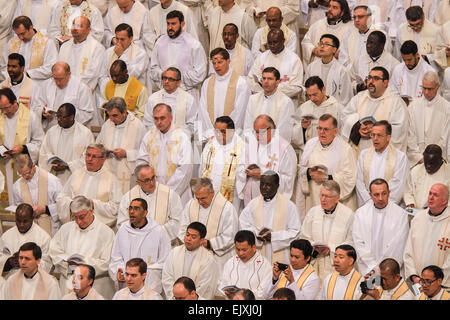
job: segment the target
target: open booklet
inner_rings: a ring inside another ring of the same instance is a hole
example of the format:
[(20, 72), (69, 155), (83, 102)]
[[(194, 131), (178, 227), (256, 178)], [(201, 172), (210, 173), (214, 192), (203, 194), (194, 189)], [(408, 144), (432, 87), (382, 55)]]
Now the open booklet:
[(58, 162), (58, 164), (61, 164), (65, 166), (69, 167), (69, 166), (65, 161), (60, 158), (56, 156), (54, 156), (49, 159), (48, 158), (47, 165), (50, 166), (54, 162)]
[(226, 286), (222, 288), (221, 287), (221, 291), (225, 293), (225, 291), (228, 291), (232, 293), (233, 294), (238, 291), (240, 290), (240, 288), (234, 285), (228, 285), (230, 286)]
[(311, 168), (313, 171), (317, 170), (322, 172), (326, 174), (327, 176), (328, 174), (328, 168), (324, 165), (323, 165), (319, 164), (321, 165), (316, 165)]
[(1, 145), (0, 146), (0, 156), (3, 157), (9, 152), (10, 152), (9, 148), (5, 147), (7, 146)]
[(64, 260), (68, 262), (71, 261), (77, 263), (75, 264), (85, 263), (84, 256), (83, 256), (79, 254), (72, 254), (72, 255), (68, 257), (68, 258)]

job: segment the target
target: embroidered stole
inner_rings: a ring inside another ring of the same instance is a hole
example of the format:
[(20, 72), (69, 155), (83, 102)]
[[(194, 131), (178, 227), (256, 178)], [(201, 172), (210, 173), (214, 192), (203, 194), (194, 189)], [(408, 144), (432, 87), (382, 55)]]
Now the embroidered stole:
[[(440, 299), (438, 300), (450, 300), (450, 293), (449, 293), (444, 289)], [(427, 300), (427, 296), (423, 293), (422, 293), (419, 299), (420, 300)]]
[[(48, 300), (50, 291), (51, 277), (50, 275), (38, 269), (38, 271), (35, 277), (38, 277), (34, 295), (34, 300)], [(19, 271), (13, 274), (10, 281), (9, 286), (9, 290), (12, 300), (22, 300), (22, 286), (24, 275), (23, 271)]]
[[(72, 23), (72, 21), (67, 21), (70, 17), (68, 10), (71, 6), (70, 2), (68, 1), (62, 6), (61, 10), (60, 19), (60, 25), (61, 35), (63, 36), (67, 35), (71, 35), (70, 29), (68, 27), (68, 23)], [(88, 2), (83, 0), (79, 7), (80, 7), (81, 11), (81, 15), (87, 18), (91, 21), (92, 21), (92, 10)]]
[[(155, 191), (156, 193), (154, 210), (153, 210), (147, 214), (152, 214), (152, 218), (162, 226), (166, 223), (168, 215), (168, 209), (170, 189), (165, 185), (158, 183)], [(140, 193), (140, 186), (136, 185), (131, 189), (129, 194), (130, 196), (130, 203), (134, 199), (141, 198)]]
[[(31, 100), (33, 85), (33, 80), (31, 80), (24, 72), (24, 76), (18, 93), (18, 97), (17, 98), (18, 102), (22, 104), (28, 108)], [(11, 80), (9, 77), (7, 80), (6, 78), (5, 85), (8, 87), (12, 87)]]
[[(192, 261), (192, 264), (190, 268), (189, 276), (194, 282), (198, 284), (198, 279), (201, 274), (206, 267), (206, 263), (208, 259), (208, 255), (210, 254), (208, 250), (202, 246), (200, 246), (196, 255)], [(173, 270), (174, 278), (177, 279), (183, 275), (184, 262), (185, 258), (186, 247), (183, 245), (173, 248)]]
[[(389, 182), (392, 178), (394, 174), (395, 167), (396, 161), (396, 149), (390, 143), (388, 146), (388, 152), (387, 157), (385, 163), (385, 168), (384, 179)], [(370, 173), (372, 160), (375, 150), (373, 147), (370, 147), (364, 156), (363, 161), (363, 172), (365, 185), (368, 191), (370, 182), (369, 180), (370, 178)]]
[(232, 69), (240, 76), (244, 76), (245, 70), (246, 59), (245, 54), (245, 50), (243, 46), (238, 42), (236, 42), (231, 60)]
[[(354, 270), (344, 295), (344, 300), (353, 300), (353, 296), (359, 282), (362, 276), (361, 275), (358, 271)], [(327, 292), (327, 300), (333, 300), (333, 295), (337, 279), (339, 273), (335, 271), (332, 275), (328, 283)]]
[[(127, 105), (127, 109), (130, 111), (134, 111), (136, 107), (138, 98), (140, 93), (143, 86), (141, 82), (134, 77), (130, 77), (124, 99)], [(109, 100), (115, 96), (115, 92), (116, 84), (111, 80), (106, 84), (105, 93), (106, 99)]]
[[(397, 300), (409, 290), (409, 289), (406, 283), (403, 280), (403, 282), (392, 295), (390, 300)], [(378, 288), (380, 298), (383, 292), (383, 291), (382, 287)]]
[[(45, 50), (47, 42), (50, 39), (39, 32), (36, 32), (32, 40), (33, 41), (31, 51), (30, 61), (29, 65), (29, 69), (36, 68), (42, 66), (44, 60), (45, 54)], [(10, 48), (9, 53), (19, 53), (20, 47), (22, 42), (16, 35), (10, 42)]]
[[(77, 67), (75, 70), (71, 70), (72, 73), (76, 75), (83, 75), (86, 70), (88, 66), (92, 61), (93, 56), (95, 47), (95, 41), (92, 37), (88, 36), (82, 48), (81, 53), (78, 57), (74, 57), (77, 59)], [(73, 38), (62, 45), (60, 49), (59, 56), (59, 61), (68, 61), (70, 55), (72, 51), (73, 43), (74, 45)]]
[[(205, 239), (209, 240), (217, 236), (219, 225), (223, 211), (228, 200), (220, 193), (216, 193), (212, 202), (210, 206), (211, 206), (206, 225), (207, 229), (207, 234)], [(199, 203), (195, 198), (191, 202), (189, 209), (189, 214), (190, 222), (199, 221), (199, 215), (200, 207)]]
[[(17, 122), (15, 136), (14, 141), (14, 145), (25, 145), (27, 140), (28, 134), (28, 128), (31, 115), (29, 109), (23, 105), (24, 104), (19, 103)], [(0, 142), (3, 144), (5, 141), (5, 115), (1, 113), (0, 118)]]
[[(224, 105), (224, 114), (222, 115), (229, 116), (234, 108), (235, 100), (237, 85), (239, 78), (239, 74), (232, 69), (227, 89)], [(207, 89), (207, 110), (210, 117), (211, 123), (214, 124), (215, 120), (214, 110), (215, 108), (214, 98), (215, 94), (215, 86), (216, 74), (212, 74), (208, 82)]]

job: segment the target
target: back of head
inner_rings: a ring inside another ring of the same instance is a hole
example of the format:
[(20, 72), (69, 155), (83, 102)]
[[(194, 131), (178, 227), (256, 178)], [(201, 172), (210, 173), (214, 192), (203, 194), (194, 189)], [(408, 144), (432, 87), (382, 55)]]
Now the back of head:
[(245, 300), (256, 300), (256, 298), (253, 292), (249, 289), (240, 289), (234, 294), (233, 298), (233, 300), (237, 300), (235, 299), (234, 298), (236, 296), (240, 296)]
[(126, 62), (120, 59), (116, 59), (111, 65), (110, 69), (114, 68), (118, 68), (119, 71), (122, 71), (127, 70), (127, 66)]
[(421, 6), (410, 6), (405, 12), (406, 19), (409, 21), (416, 21), (422, 19), (424, 16), (424, 12)]
[(213, 190), (213, 187), (211, 179), (207, 178), (192, 178), (190, 181), (190, 186), (193, 193), (199, 192), (198, 191), (202, 188), (206, 188), (209, 192)]
[(318, 89), (321, 90), (324, 88), (324, 84), (322, 80), (319, 76), (312, 76), (308, 78), (305, 83), (305, 88), (308, 88), (314, 85), (317, 85)]
[(292, 289), (285, 287), (281, 287), (283, 288), (278, 288), (274, 293), (272, 299), (275, 300), (296, 300), (296, 297), (294, 292)]
[(17, 170), (22, 170), (23, 168), (27, 168), (31, 169), (32, 168), (34, 163), (33, 162), (29, 154), (27, 153), (23, 154), (20, 154), (15, 157), (15, 161)]
[(387, 258), (383, 260), (379, 265), (380, 270), (387, 271), (385, 270), (390, 270), (390, 272), (394, 275), (399, 275), (400, 273), (400, 266), (398, 262), (395, 259), (391, 258)]
[(189, 293), (197, 289), (196, 288), (194, 281), (190, 278), (186, 276), (183, 276), (179, 278), (174, 282), (174, 286), (177, 284), (181, 283), (186, 289)]
[(29, 29), (33, 27), (32, 20), (27, 16), (22, 15), (24, 16), (19, 16), (14, 19), (12, 24), (12, 28), (15, 29), (19, 28), (21, 24), (22, 25), (23, 25), (25, 29), (29, 30)]

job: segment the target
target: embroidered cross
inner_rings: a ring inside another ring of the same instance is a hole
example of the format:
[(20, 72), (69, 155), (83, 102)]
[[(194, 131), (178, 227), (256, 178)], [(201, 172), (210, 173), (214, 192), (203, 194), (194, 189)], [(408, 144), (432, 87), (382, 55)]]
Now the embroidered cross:
[(278, 160), (276, 157), (276, 153), (275, 153), (271, 156), (269, 156), (270, 161), (266, 164), (266, 168), (271, 168), (273, 171), (275, 167), (275, 161), (279, 161)]
[(441, 249), (439, 250), (443, 250), (446, 251), (447, 248), (450, 248), (450, 245), (449, 238), (447, 238), (443, 237), (440, 241), (439, 239), (437, 246)]

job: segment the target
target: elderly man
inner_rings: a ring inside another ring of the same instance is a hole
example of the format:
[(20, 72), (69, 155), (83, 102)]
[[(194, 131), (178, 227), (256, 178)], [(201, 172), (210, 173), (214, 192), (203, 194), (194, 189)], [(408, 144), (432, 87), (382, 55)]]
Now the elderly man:
[(114, 293), (114, 284), (108, 275), (108, 267), (110, 260), (111, 251), (114, 240), (114, 232), (97, 218), (98, 216), (94, 214), (94, 206), (97, 213), (97, 205), (87, 198), (81, 195), (73, 198), (70, 204), (70, 212), (74, 220), (64, 224), (51, 240), (50, 245), (49, 254), (55, 267), (54, 272), (60, 275), (59, 282), (62, 295), (66, 295), (73, 287), (71, 275), (78, 264), (83, 263), (92, 265), (96, 271), (96, 275), (94, 283), (94, 287), (98, 292), (107, 299), (111, 299)]
[(411, 222), (411, 226), (403, 256), (405, 267), (405, 275), (415, 283), (419, 282), (420, 278), (418, 274), (425, 266), (434, 265), (441, 267), (445, 275), (441, 285), (450, 286), (450, 257), (448, 247), (450, 240), (449, 222), (450, 216), (450, 209), (448, 208), (449, 190), (448, 186), (438, 183), (433, 185), (430, 189), (428, 197), (428, 210), (424, 209), (417, 214)]
[(92, 144), (87, 147), (85, 154), (85, 165), (74, 172), (64, 185), (63, 189), (57, 198), (57, 205), (60, 221), (63, 223), (70, 221), (71, 213), (70, 207), (73, 197), (81, 195), (90, 199), (95, 210), (97, 220), (109, 226), (114, 229), (116, 225), (117, 213), (119, 203), (122, 196), (120, 185), (115, 175), (104, 166), (107, 156), (107, 151), (103, 145), (99, 144)]
[(153, 109), (153, 116), (155, 123), (155, 128), (151, 129), (143, 138), (139, 149), (136, 165), (145, 164), (150, 164), (154, 169), (158, 182), (166, 185), (177, 192), (181, 199), (182, 204), (186, 204), (192, 196), (189, 189), (189, 182), (191, 178), (193, 167), (192, 146), (189, 137), (179, 128), (172, 124), (173, 118), (171, 107), (162, 103), (158, 103)]
[(104, 297), (97, 292), (93, 287), (94, 282), (96, 273), (95, 269), (93, 266), (86, 264), (78, 264), (74, 271), (72, 278), (73, 292), (69, 293), (61, 298), (61, 300), (104, 300)]
[(340, 189), (339, 185), (336, 181), (330, 180), (324, 182), (320, 190), (320, 204), (310, 209), (307, 213), (302, 225), (300, 238), (308, 240), (312, 243), (314, 250), (317, 254), (312, 264), (322, 283), (327, 275), (333, 271), (333, 259), (336, 247), (340, 244), (348, 244), (353, 245), (352, 231), (353, 217), (353, 210), (339, 202), (340, 198)]
[(134, 183), (132, 176), (136, 165), (136, 161), (141, 140), (146, 132), (145, 128), (141, 121), (132, 113), (127, 111), (127, 106), (125, 100), (119, 97), (114, 97), (103, 106), (108, 116), (108, 120), (102, 125), (102, 128), (96, 140), (96, 144), (103, 144), (105, 148), (111, 152), (111, 156), (108, 157), (106, 164), (109, 170), (114, 173), (120, 184), (122, 194), (128, 192)]
[(203, 223), (207, 229), (207, 233), (203, 245), (207, 249), (211, 251), (221, 270), (225, 263), (233, 254), (233, 242), (234, 236), (238, 230), (239, 223), (237, 212), (231, 203), (221, 193), (214, 190), (211, 180), (208, 178), (200, 178), (196, 179), (192, 179), (190, 183), (194, 198), (189, 201), (184, 208), (181, 214), (180, 229), (179, 227), (178, 238), (183, 241), (185, 232), (183, 232), (190, 223), (196, 221)]

